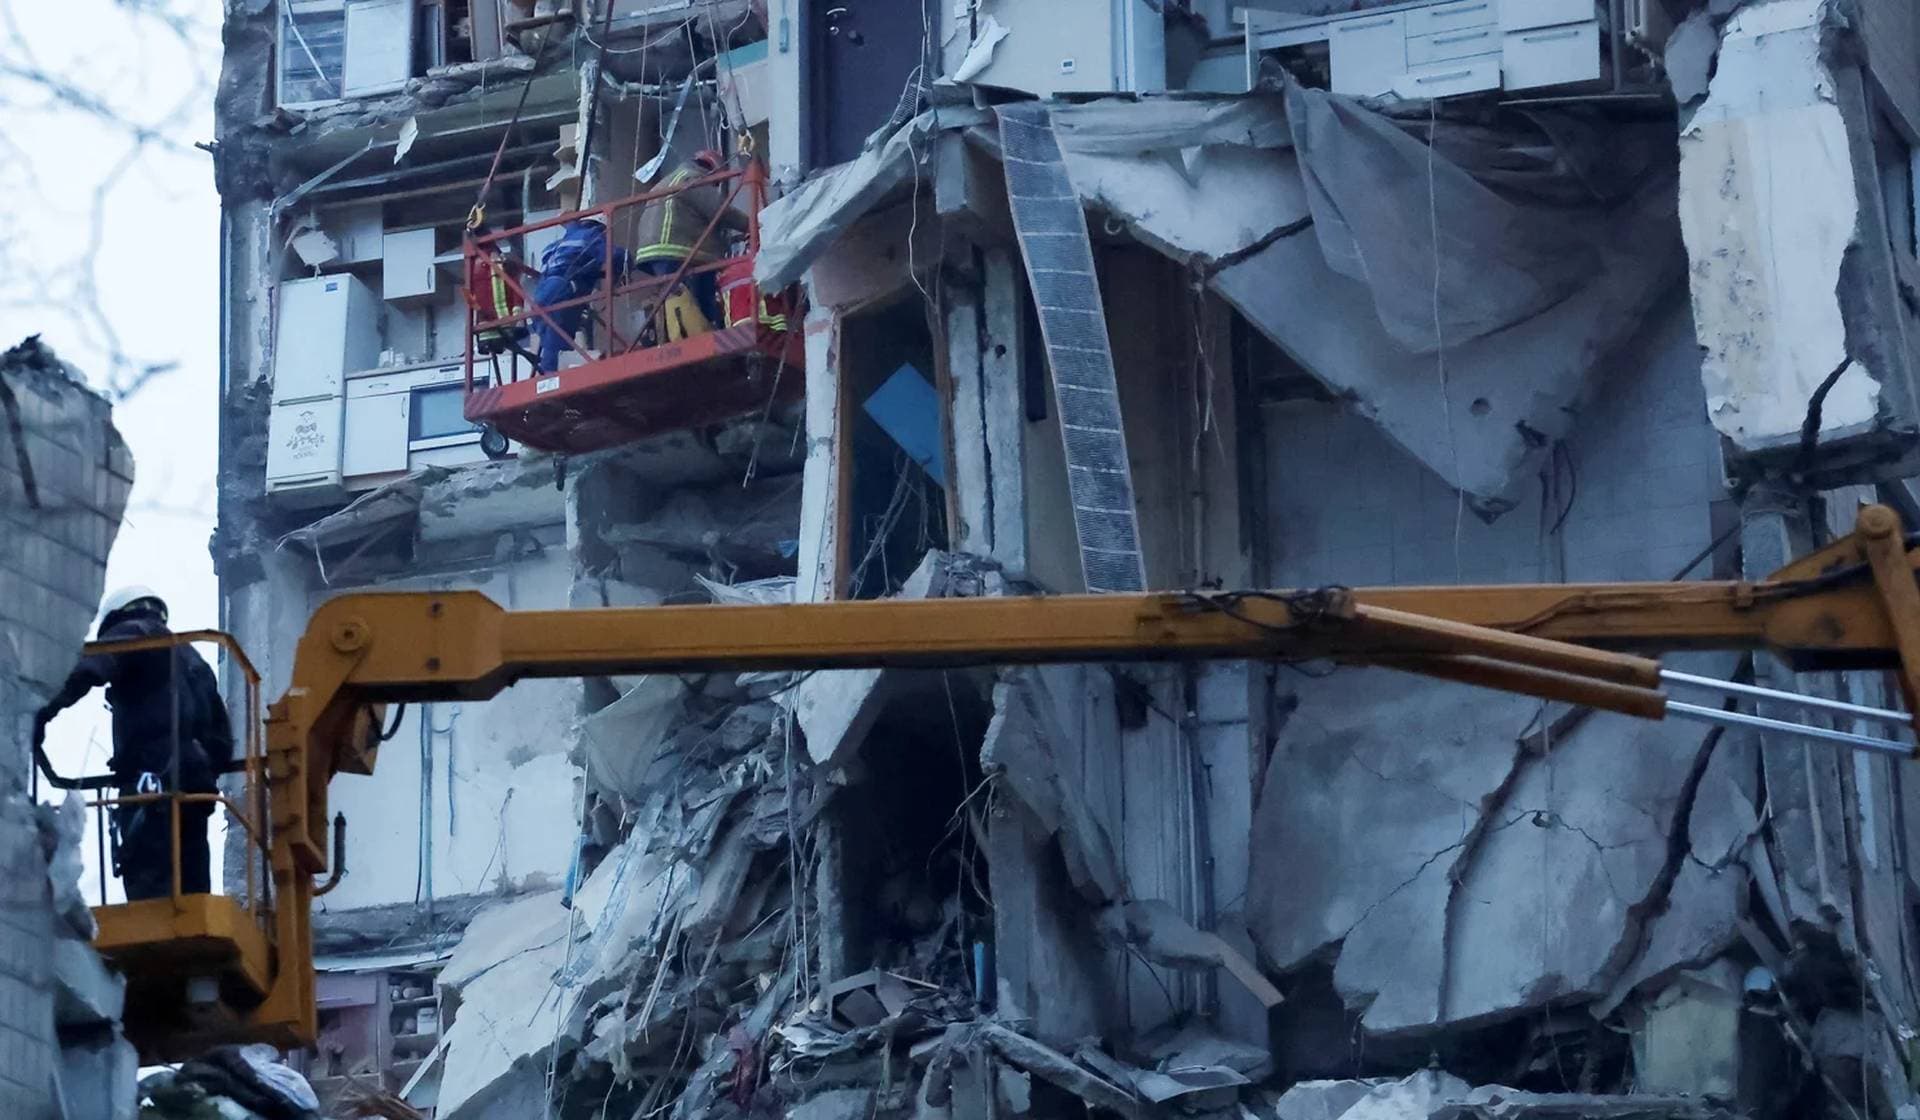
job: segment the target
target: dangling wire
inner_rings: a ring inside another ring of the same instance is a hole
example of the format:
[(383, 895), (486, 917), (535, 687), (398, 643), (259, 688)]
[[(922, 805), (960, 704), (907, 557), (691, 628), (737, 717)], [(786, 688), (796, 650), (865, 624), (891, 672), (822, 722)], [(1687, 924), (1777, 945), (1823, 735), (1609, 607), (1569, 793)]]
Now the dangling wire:
[[(553, 25), (548, 25), (533, 58), (533, 64), (528, 71), (513, 113), (504, 129), (487, 174), (479, 187), (474, 204), (470, 209), (466, 224), (468, 231), (477, 229), (485, 222), (486, 202), (515, 128), (520, 120), (547, 49), (555, 34)], [(610, 19), (613, 3), (609, 0), (608, 14)]]

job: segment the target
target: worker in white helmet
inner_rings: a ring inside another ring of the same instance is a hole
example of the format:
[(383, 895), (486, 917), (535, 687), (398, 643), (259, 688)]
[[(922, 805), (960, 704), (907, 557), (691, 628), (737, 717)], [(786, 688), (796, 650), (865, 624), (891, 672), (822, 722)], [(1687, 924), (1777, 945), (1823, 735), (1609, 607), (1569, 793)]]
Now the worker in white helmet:
[[(216, 793), (218, 776), (233, 760), (235, 739), (211, 666), (185, 643), (169, 648), (87, 656), (76, 665), (61, 690), (37, 712), (34, 741), (37, 747), (49, 720), (97, 687), (104, 687), (112, 715), (113, 748), (110, 767), (122, 796), (159, 792)], [(166, 801), (117, 806), (112, 819), (114, 865), (129, 901), (169, 896), (173, 886), (170, 854), (171, 808)], [(149, 588), (134, 586), (119, 590), (105, 601), (97, 635), (102, 642), (168, 635), (166, 603)], [(211, 892), (208, 830), (213, 802), (181, 803), (181, 889), (184, 894)]]

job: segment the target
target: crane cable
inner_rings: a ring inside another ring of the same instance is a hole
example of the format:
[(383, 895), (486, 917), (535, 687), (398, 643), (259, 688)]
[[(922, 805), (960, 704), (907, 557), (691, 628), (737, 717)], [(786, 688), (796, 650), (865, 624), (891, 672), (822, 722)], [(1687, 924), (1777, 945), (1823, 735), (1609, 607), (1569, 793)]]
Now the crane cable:
[[(487, 174), (479, 187), (476, 199), (467, 216), (465, 228), (470, 231), (477, 229), (485, 222), (485, 203), (502, 162), (513, 132), (521, 118), (533, 84), (539, 73), (547, 48), (555, 37), (554, 25), (550, 24), (533, 57), (533, 64), (526, 75), (515, 109), (504, 130)], [(609, 16), (613, 5), (609, 0)]]
[(587, 111), (576, 159), (576, 167), (582, 179), (582, 189), (579, 203), (583, 205), (587, 197), (586, 188), (591, 185), (586, 178), (590, 173), (590, 159), (596, 130), (597, 108), (599, 91), (598, 86), (604, 71), (614, 9), (614, 0), (607, 0), (606, 14), (603, 18), (592, 71), (593, 88), (587, 91)]

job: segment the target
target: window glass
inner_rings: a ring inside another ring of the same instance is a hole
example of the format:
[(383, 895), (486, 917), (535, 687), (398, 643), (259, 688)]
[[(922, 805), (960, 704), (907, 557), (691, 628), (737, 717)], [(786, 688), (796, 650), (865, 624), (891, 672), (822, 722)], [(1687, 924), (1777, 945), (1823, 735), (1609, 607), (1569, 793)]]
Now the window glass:
[(295, 105), (333, 100), (341, 97), (345, 48), (345, 13), (342, 5), (289, 4), (282, 7), (279, 52), (279, 102), (283, 105)]
[(430, 439), (463, 434), (480, 430), (478, 426), (466, 420), (463, 414), (464, 386), (458, 383), (413, 389), (411, 407), (410, 439), (417, 440)]

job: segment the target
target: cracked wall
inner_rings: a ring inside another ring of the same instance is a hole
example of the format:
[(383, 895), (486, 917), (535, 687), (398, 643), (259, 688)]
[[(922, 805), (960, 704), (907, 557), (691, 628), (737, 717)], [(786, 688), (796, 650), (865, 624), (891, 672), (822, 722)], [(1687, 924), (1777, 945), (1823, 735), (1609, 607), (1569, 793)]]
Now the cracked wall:
[[(1734, 913), (1730, 876), (1700, 878), (1670, 861), (1669, 842), (1688, 812), (1674, 800), (1701, 752), (1703, 729), (1602, 716), (1572, 725), (1540, 704), (1376, 671), (1343, 671), (1326, 680), (1292, 687), (1254, 827), (1251, 912), (1257, 939), (1273, 964), (1290, 968), (1331, 950), (1336, 986), (1371, 1031), (1390, 1034), (1494, 1020), (1554, 1001), (1600, 999), (1621, 984), (1688, 964), (1723, 947)], [(1370, 426), (1327, 405), (1302, 402), (1269, 409), (1274, 586), (1672, 579), (1710, 575), (1711, 564), (1684, 571), (1715, 539), (1714, 503), (1725, 501), (1714, 434), (1701, 408), (1689, 319), (1676, 294), (1607, 373), (1610, 390), (1585, 409), (1533, 500), (1490, 525), (1461, 511), (1443, 484), (1384, 443)], [(1728, 757), (1745, 748), (1729, 741), (1715, 752), (1709, 819), (1692, 825), (1700, 842), (1724, 832), (1731, 791), (1752, 803)], [(1717, 657), (1699, 672), (1728, 676), (1733, 661)], [(1364, 473), (1344, 467), (1356, 453), (1374, 465)], [(1558, 732), (1541, 742), (1542, 722)]]
[(27, 784), (33, 715), (64, 681), (88, 636), (102, 590), (107, 558), (132, 486), (133, 460), (111, 421), (109, 404), (34, 336), (0, 354), (0, 753), (0, 946), (0, 1104), (0, 1113), (28, 1120), (66, 1116), (130, 1117), (135, 1058), (117, 1030), (123, 986), (90, 949), (94, 921), (79, 890), (84, 817), (76, 796), (62, 808), (36, 804)]
[[(1064, 667), (998, 679), (988, 730), (945, 728), (951, 682), (932, 674), (623, 678), (517, 687), (492, 705), (432, 705), (404, 716), (374, 782), (343, 780), (354, 874), (329, 902), (335, 946), (363, 949), (425, 934), (414, 898), (466, 920), (494, 894), (524, 893), (477, 918), (441, 982), (449, 1031), (440, 1102), (458, 1120), (537, 1110), (743, 1115), (792, 1106), (805, 1115), (1043, 1113), (1071, 1093), (1126, 1113), (1152, 1075), (1103, 1063), (1140, 1060), (1177, 1024), (1255, 1053), (1234, 1076), (1256, 1081), (1323, 1041), (1339, 1073), (1407, 1073), (1436, 1052), (1480, 1062), (1563, 1010), (1637, 1014), (1678, 975), (1748, 948), (1749, 889), (1781, 880), (1783, 925), (1816, 942), (1813, 915), (1844, 901), (1884, 961), (1904, 936), (1884, 883), (1837, 856), (1813, 864), (1785, 853), (1853, 840), (1891, 868), (1893, 823), (1909, 793), (1881, 771), (1822, 770), (1796, 801), (1787, 778), (1806, 748), (1580, 713), (1368, 671), (1314, 680), (1241, 667)], [(1783, 211), (1743, 159), (1768, 143), (1840, 186), (1853, 137), (1831, 119), (1746, 122), (1737, 84), (1756, 65), (1806, 77), (1806, 58), (1745, 60), (1733, 49), (1685, 141), (1693, 313), (1679, 294), (1672, 184), (1656, 178), (1618, 203), (1590, 261), (1608, 283), (1549, 299), (1533, 319), (1445, 346), (1445, 366), (1388, 328), (1376, 293), (1334, 268), (1309, 216), (1302, 167), (1269, 103), (1061, 107), (1076, 185), (1103, 220), (1102, 269), (1156, 586), (1660, 579), (1730, 573), (1724, 532), (1738, 521), (1708, 400), (1732, 364), (1732, 300), (1702, 300), (1702, 285), (1777, 249), (1770, 239), (1731, 240)], [(264, 121), (221, 153), (230, 266), (221, 570), (235, 624), (278, 685), (305, 610), (325, 597), (327, 557), (361, 565), (339, 587), (480, 587), (508, 606), (627, 606), (731, 594), (830, 599), (846, 574), (849, 520), (845, 316), (897, 296), (925, 302), (950, 391), (954, 541), (989, 564), (963, 594), (1073, 590), (1076, 564), (1059, 502), (1060, 432), (1022, 310), (1027, 296), (991, 183), (952, 170), (979, 157), (954, 134), (906, 154), (935, 204), (893, 206), (859, 226), (810, 276), (806, 430), (691, 435), (557, 465), (542, 457), (419, 480), (392, 542), (295, 540), (258, 506), (260, 382), (271, 358), (269, 146), (305, 143)], [(1835, 209), (1759, 287), (1825, 286), (1777, 349), (1782, 368), (1855, 331), (1862, 311), (1836, 296), (1850, 220)], [(984, 852), (991, 921), (968, 925), (964, 858), (935, 875), (899, 873), (889, 798), (905, 799)], [(1123, 921), (1129, 902), (1216, 937), (1295, 1000), (1278, 1020), (1230, 970)], [(322, 162), (433, 98), (469, 96), (442, 73), (433, 89), (314, 118), (306, 160)], [(901, 778), (902, 759), (952, 747), (987, 770), (956, 807)], [(229, 122), (245, 119), (264, 59), (258, 12), (230, 24)], [(1159, 125), (1150, 149), (1083, 123), (1102, 114), (1218, 111), (1214, 132)], [(797, 179), (804, 104), (775, 98), (774, 178)], [(1880, 414), (1854, 370), (1830, 395), (1833, 435)], [(797, 87), (801, 50), (783, 25), (769, 43), (773, 80)], [(1712, 165), (1754, 196), (1751, 214), (1700, 193)], [(938, 977), (915, 999), (863, 971), (872, 964)], [(1778, 427), (1810, 386), (1794, 382), (1764, 402)], [(1406, 128), (1387, 145), (1402, 165), (1433, 164)], [(716, 581), (793, 577), (791, 586), (714, 590)], [(1735, 661), (1708, 656), (1690, 667), (1725, 677)], [(1847, 826), (1848, 796), (1874, 812)], [(585, 881), (562, 884), (577, 850)], [(1472, 255), (1451, 262), (1471, 290)]]

